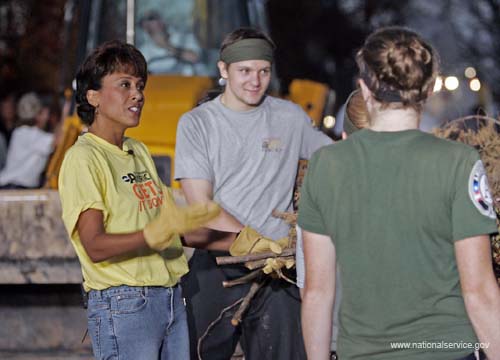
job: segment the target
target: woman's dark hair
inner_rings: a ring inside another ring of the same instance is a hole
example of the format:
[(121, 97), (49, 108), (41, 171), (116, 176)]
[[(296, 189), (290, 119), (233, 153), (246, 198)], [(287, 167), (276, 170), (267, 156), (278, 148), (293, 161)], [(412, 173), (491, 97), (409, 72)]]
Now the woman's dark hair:
[(272, 49), (275, 49), (276, 47), (273, 41), (263, 32), (257, 29), (253, 28), (249, 28), (243, 27), (244, 28), (239, 28), (233, 31), (227, 35), (222, 42), (220, 49), (220, 54), (228, 46), (241, 40), (248, 39), (262, 39), (268, 42)]
[(132, 45), (115, 40), (104, 43), (93, 51), (85, 60), (78, 70), (76, 77), (76, 96), (77, 112), (83, 123), (90, 125), (93, 123), (95, 115), (95, 107), (90, 104), (87, 99), (87, 90), (99, 90), (102, 86), (101, 81), (104, 76), (117, 72), (123, 72), (141, 78), (146, 82), (147, 80), (147, 64), (145, 59), (141, 52)]
[(434, 84), (438, 69), (438, 59), (437, 54), (430, 44), (423, 40), (417, 33), (402, 27), (386, 27), (376, 31), (367, 38), (364, 45), (357, 54), (356, 58), (360, 71), (361, 77), (370, 89), (377, 100), (385, 104), (384, 97), (388, 95), (398, 98), (404, 107), (411, 107), (420, 110)]

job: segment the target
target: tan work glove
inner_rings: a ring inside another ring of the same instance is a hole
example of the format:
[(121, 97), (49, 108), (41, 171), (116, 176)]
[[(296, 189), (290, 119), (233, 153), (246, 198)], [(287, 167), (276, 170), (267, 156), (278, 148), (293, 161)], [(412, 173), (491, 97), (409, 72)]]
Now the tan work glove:
[(282, 250), (288, 245), (288, 240), (287, 236), (276, 241), (263, 236), (255, 230), (248, 226), (245, 226), (231, 245), (229, 251), (232, 256), (240, 256), (252, 253), (259, 253), (272, 251), (277, 254), (281, 254)]
[(212, 202), (201, 204), (196, 204), (185, 207), (180, 207), (176, 205), (172, 192), (169, 188), (163, 187), (164, 198), (160, 213), (156, 218), (151, 221), (144, 227), (143, 232), (145, 240), (149, 247), (157, 251), (161, 251), (167, 248), (172, 242), (178, 234), (183, 234), (200, 227), (210, 220), (218, 216), (221, 210), (218, 204)]
[(270, 274), (275, 271), (277, 271), (284, 267), (288, 269), (292, 268), (295, 264), (295, 260), (293, 259), (273, 258), (269, 258), (266, 260), (266, 264), (262, 270), (265, 274)]

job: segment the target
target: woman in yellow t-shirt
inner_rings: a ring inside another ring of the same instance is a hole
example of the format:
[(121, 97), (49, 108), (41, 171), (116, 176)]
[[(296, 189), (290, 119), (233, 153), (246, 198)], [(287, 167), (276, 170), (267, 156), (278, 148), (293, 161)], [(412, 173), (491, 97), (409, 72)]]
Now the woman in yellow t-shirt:
[(91, 53), (78, 71), (76, 97), (78, 115), (88, 127), (88, 132), (80, 136), (75, 144), (68, 150), (62, 165), (59, 183), (64, 222), (81, 264), (85, 289), (88, 293), (88, 326), (95, 358), (150, 359), (189, 359), (188, 334), (185, 311), (178, 281), (188, 270), (179, 236), (198, 227), (219, 214), (219, 208), (215, 203), (199, 204), (183, 208), (176, 207), (171, 191), (161, 183), (150, 154), (144, 144), (123, 135), (127, 128), (138, 126), (145, 100), (143, 92), (147, 81), (147, 66), (143, 55), (131, 45), (113, 41), (104, 44)]

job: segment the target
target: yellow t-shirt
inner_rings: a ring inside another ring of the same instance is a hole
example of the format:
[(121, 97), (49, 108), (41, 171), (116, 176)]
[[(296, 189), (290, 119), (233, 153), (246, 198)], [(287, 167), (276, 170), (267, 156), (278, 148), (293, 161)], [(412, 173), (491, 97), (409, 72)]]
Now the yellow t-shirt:
[(62, 206), (62, 217), (81, 264), (85, 290), (100, 290), (119, 285), (140, 286), (163, 286), (167, 287), (175, 285), (189, 269), (179, 237), (175, 240), (171, 246), (160, 253), (146, 247), (99, 263), (93, 263), (82, 246), (76, 226), (80, 213), (91, 208), (103, 211), (105, 229), (107, 233), (129, 233), (143, 229), (145, 225), (159, 214), (162, 199), (161, 182), (149, 152), (143, 143), (125, 137), (122, 149), (90, 133), (86, 133), (78, 138), (77, 142), (68, 150), (63, 161), (59, 178), (59, 190)]

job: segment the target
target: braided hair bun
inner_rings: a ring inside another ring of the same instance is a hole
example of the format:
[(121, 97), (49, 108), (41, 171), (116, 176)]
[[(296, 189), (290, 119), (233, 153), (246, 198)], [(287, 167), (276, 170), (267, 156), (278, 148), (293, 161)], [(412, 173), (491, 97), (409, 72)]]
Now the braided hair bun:
[(432, 47), (413, 31), (399, 27), (387, 27), (376, 31), (367, 38), (363, 47), (358, 53), (356, 59), (363, 79), (374, 95), (377, 100), (383, 103), (400, 102), (405, 106), (409, 106), (420, 109), (434, 84), (437, 73), (438, 65), (437, 55)]

